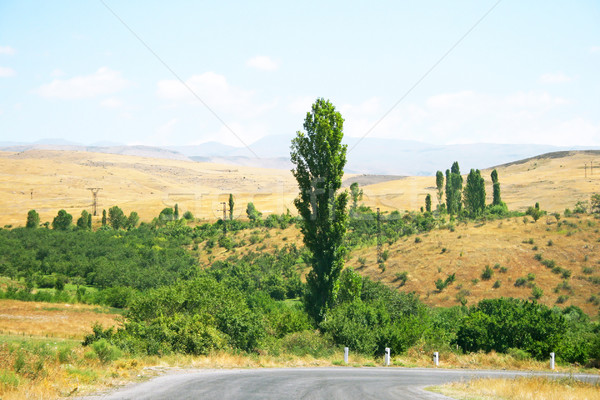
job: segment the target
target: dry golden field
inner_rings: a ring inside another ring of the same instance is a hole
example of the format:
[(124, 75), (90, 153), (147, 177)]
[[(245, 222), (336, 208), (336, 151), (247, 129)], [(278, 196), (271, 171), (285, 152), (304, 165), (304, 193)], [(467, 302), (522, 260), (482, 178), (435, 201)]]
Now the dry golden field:
[(7, 335), (37, 336), (80, 340), (86, 335), (92, 333), (92, 327), (95, 322), (99, 323), (105, 328), (119, 325), (120, 315), (108, 313), (104, 307), (79, 304), (47, 303), (37, 302), (25, 302), (13, 300), (0, 299), (0, 334)]
[[(99, 212), (114, 205), (120, 206), (126, 213), (137, 211), (146, 222), (159, 214), (161, 209), (178, 203), (183, 212), (189, 210), (198, 218), (211, 220), (220, 217), (223, 203), (231, 192), (236, 200), (235, 216), (244, 217), (246, 204), (251, 201), (265, 214), (295, 211), (292, 201), (297, 194), (297, 184), (289, 171), (243, 167), (194, 162), (86, 152), (34, 150), (16, 153), (0, 151), (0, 205), (3, 211), (0, 217), (0, 225), (23, 226), (28, 209), (37, 209), (42, 221), (51, 221), (61, 207), (77, 217), (84, 208), (91, 211), (92, 195), (88, 188), (102, 188), (98, 195)], [(600, 152), (573, 152), (533, 159), (520, 163), (498, 167), (503, 199), (512, 210), (523, 210), (537, 201), (545, 211), (562, 211), (579, 200), (587, 200), (593, 192), (600, 192)], [(414, 210), (424, 205), (424, 197), (430, 192), (436, 205), (435, 177), (408, 177), (402, 179), (364, 186), (364, 203), (374, 208), (379, 207), (383, 210)], [(491, 203), (491, 189), (490, 170), (484, 170), (488, 195)], [(599, 167), (595, 168), (592, 176), (589, 166), (591, 162)], [(469, 166), (461, 165), (464, 174)], [(587, 179), (584, 168), (588, 164)]]

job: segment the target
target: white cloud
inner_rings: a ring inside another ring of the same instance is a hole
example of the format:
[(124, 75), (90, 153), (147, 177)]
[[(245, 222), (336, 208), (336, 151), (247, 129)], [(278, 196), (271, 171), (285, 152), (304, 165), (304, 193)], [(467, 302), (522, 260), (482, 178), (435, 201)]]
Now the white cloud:
[(242, 89), (229, 84), (225, 76), (212, 72), (207, 72), (202, 74), (193, 76), (185, 81), (185, 85), (177, 80), (162, 80), (157, 83), (157, 94), (160, 98), (179, 103), (199, 104), (200, 100), (210, 107), (213, 111), (219, 114), (233, 114), (237, 117), (251, 118), (257, 116), (265, 111), (274, 107), (274, 104), (260, 104), (255, 98), (254, 92)]
[(104, 100), (99, 104), (103, 107), (108, 108), (118, 108), (122, 106), (124, 104), (123, 103), (120, 99), (114, 98), (109, 98)]
[(279, 64), (267, 56), (256, 56), (246, 61), (246, 65), (253, 68), (265, 71), (273, 71), (279, 69)]
[(600, 123), (579, 117), (568, 107), (570, 100), (543, 92), (533, 91), (512, 93), (507, 95), (492, 95), (479, 93), (472, 91), (436, 94), (419, 103), (402, 103), (382, 119), (391, 104), (385, 104), (381, 99), (373, 98), (356, 105), (344, 105), (339, 108), (345, 120), (344, 129), (348, 136), (361, 137), (368, 133), (370, 137), (393, 138), (443, 144), (488, 142), (489, 143), (540, 143), (556, 145), (600, 145)]
[(15, 71), (11, 68), (7, 67), (0, 67), (0, 78), (5, 77), (11, 77), (16, 75)]
[(539, 81), (544, 84), (549, 84), (564, 83), (572, 81), (573, 79), (562, 72), (559, 72), (555, 73), (546, 73), (540, 76)]
[(7, 55), (13, 55), (15, 54), (15, 50), (12, 47), (8, 46), (0, 46), (0, 54)]
[(84, 76), (79, 76), (64, 80), (56, 79), (49, 83), (41, 86), (37, 91), (40, 96), (48, 98), (69, 99), (75, 99), (90, 98), (102, 95), (113, 94), (123, 89), (128, 85), (128, 81), (123, 78), (120, 72), (112, 70), (106, 67), (102, 67), (93, 74)]

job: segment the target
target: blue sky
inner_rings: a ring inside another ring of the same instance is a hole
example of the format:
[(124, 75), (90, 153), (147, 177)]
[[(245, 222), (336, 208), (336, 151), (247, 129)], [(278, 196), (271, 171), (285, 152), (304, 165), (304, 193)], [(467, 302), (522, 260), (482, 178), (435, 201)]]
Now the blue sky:
[[(497, 1), (326, 1), (281, 2), (177, 1), (4, 1), (0, 2), (0, 141), (33, 141), (55, 137), (85, 144), (104, 142), (153, 145), (184, 145), (215, 141), (238, 146), (268, 135), (292, 135), (302, 127), (303, 117), (316, 97), (331, 99), (345, 119), (345, 135), (363, 137), (400, 99), (404, 99), (370, 132), (368, 136), (440, 143), (532, 143), (580, 146), (600, 146), (600, 1), (501, 1), (463, 40), (459, 41)], [(406, 96), (407, 92), (458, 42), (456, 47)], [(188, 92), (189, 87), (219, 118)]]

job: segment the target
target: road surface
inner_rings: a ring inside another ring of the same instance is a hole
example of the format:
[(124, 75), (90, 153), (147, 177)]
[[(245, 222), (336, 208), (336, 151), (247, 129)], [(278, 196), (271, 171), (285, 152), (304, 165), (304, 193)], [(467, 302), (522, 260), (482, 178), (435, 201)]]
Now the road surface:
[[(161, 376), (145, 382), (122, 388), (117, 391), (81, 398), (87, 400), (118, 400), (133, 399), (146, 400), (169, 399), (200, 399), (204, 400), (255, 399), (329, 399), (351, 400), (356, 399), (422, 399), (427, 400), (448, 399), (448, 397), (424, 391), (424, 387), (480, 377), (502, 377), (529, 376), (535, 374), (528, 372), (427, 369), (385, 368), (362, 368), (340, 367), (338, 368), (299, 368), (232, 370), (204, 370), (182, 371)], [(598, 382), (600, 377), (588, 375), (573, 375), (573, 377), (587, 381)], [(552, 376), (562, 376), (559, 374), (546, 374)]]

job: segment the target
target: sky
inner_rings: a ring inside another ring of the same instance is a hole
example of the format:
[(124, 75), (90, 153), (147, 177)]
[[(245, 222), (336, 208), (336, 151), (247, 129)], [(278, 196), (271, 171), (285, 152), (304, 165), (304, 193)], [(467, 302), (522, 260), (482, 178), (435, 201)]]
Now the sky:
[(269, 135), (295, 135), (316, 97), (328, 98), (345, 119), (344, 130), (346, 136), (388, 138), (443, 144), (470, 143), (529, 143), (565, 146), (600, 146), (600, 1), (507, 0), (451, 1), (252, 1), (143, 1), (89, 0), (21, 1), (0, 0), (0, 142), (33, 142), (50, 138), (85, 144), (110, 143), (162, 146), (199, 144), (212, 141), (241, 147)]

